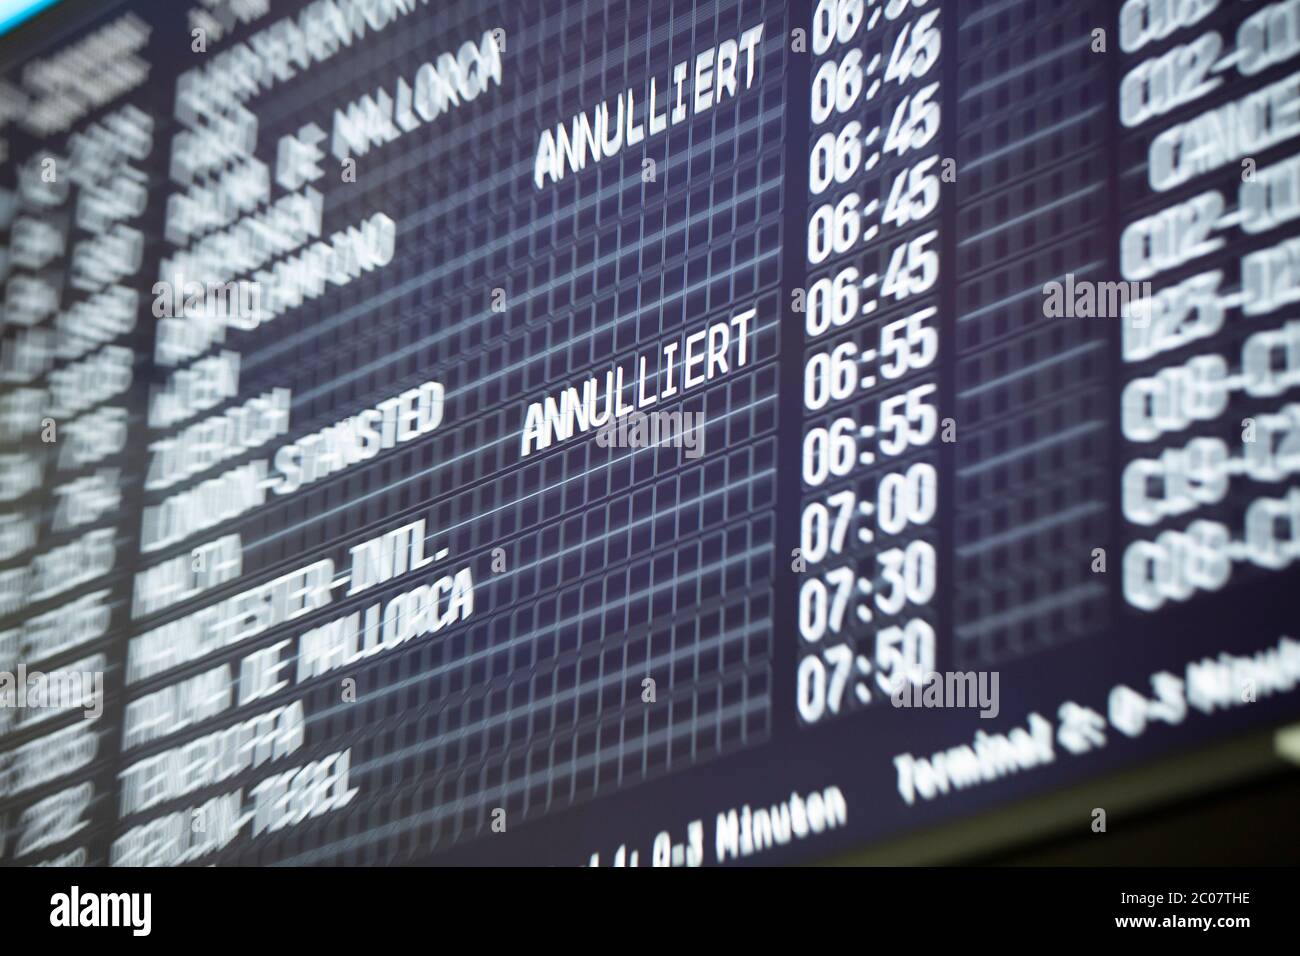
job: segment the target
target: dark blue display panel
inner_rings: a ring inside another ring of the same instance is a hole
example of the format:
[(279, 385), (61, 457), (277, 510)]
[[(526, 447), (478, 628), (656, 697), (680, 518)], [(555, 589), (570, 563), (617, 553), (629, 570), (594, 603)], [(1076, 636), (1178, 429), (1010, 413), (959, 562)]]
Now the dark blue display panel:
[(872, 0), (446, 3), (421, 0), (219, 0), (82, 4), (67, 0), (0, 41), (4, 253), (0, 617), (0, 860), (13, 864), (365, 864), (406, 862), (661, 865), (808, 861), (872, 845), (1294, 718), (1300, 646), (1292, 637), (1300, 540), (1300, 3)]

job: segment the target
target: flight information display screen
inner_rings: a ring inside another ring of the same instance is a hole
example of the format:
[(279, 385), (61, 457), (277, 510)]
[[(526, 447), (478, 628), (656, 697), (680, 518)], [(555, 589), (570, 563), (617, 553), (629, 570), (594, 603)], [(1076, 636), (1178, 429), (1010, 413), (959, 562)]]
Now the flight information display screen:
[(1300, 515), (1300, 0), (66, 0), (0, 10), (0, 136), (0, 861), (12, 865), (339, 865), (401, 863), (683, 866), (815, 862), (1079, 786), (1078, 829), (1096, 824), (1088, 783), (1298, 717)]

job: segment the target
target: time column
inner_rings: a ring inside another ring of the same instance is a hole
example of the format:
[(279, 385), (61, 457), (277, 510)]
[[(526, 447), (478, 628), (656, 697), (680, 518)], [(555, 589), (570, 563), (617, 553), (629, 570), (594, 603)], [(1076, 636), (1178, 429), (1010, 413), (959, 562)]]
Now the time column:
[(940, 247), (938, 221), (942, 160), (939, 154), (941, 13), (935, 0), (819, 0), (812, 21), (811, 148), (809, 164), (800, 513), (799, 517), (797, 709), (802, 726), (813, 725), (887, 698), (903, 682), (919, 683), (934, 668), (939, 486), (937, 445), (948, 422), (939, 420), (938, 396)]

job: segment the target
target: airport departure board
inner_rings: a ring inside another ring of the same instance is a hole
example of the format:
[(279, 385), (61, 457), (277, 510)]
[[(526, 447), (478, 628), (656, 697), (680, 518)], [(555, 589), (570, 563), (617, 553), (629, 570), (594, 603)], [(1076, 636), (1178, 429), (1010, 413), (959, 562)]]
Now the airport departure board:
[(369, 865), (398, 863), (687, 866), (821, 861), (1074, 787), (1080, 830), (1091, 823), (1088, 782), (1300, 716), (1300, 0), (70, 0), (44, 5), (0, 38), (0, 860), (9, 865)]

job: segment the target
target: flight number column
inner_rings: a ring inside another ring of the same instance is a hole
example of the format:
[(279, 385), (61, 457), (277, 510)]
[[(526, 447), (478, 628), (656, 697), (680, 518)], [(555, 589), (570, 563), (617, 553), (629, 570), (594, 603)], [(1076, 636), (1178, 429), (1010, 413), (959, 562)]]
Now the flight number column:
[(1127, 525), (1122, 586), (1127, 604), (1148, 613), (1226, 588), (1231, 581), (1282, 571), (1300, 560), (1300, 418), (1300, 320), (1293, 318), (1300, 288), (1300, 0), (1251, 5), (1206, 0), (1166, 6), (1129, 0), (1119, 10), (1119, 40), (1125, 63), (1116, 106), (1127, 135), (1126, 163), (1135, 171), (1128, 190), (1140, 197), (1123, 227), (1119, 252), (1122, 276), (1137, 294), (1122, 324), (1121, 352), (1125, 374), (1120, 423), (1127, 459), (1122, 481), (1122, 506)]

